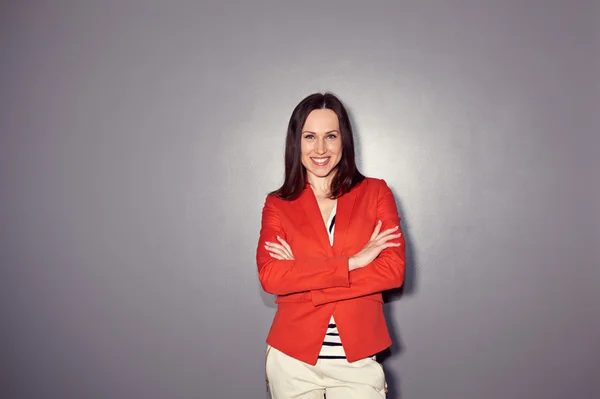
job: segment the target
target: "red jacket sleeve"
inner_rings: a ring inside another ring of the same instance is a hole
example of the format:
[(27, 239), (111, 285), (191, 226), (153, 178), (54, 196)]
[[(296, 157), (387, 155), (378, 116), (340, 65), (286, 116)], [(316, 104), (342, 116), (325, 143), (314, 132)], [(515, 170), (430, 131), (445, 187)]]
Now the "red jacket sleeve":
[[(362, 268), (354, 270), (349, 273), (349, 287), (336, 287), (311, 291), (312, 298), (314, 306), (368, 295), (399, 287), (403, 284), (405, 273), (405, 246), (404, 235), (390, 242), (402, 243), (399, 247), (392, 247), (384, 249), (376, 259), (368, 265)], [(381, 185), (378, 193), (377, 208), (377, 219), (382, 221), (381, 231), (400, 225), (400, 219), (393, 194), (385, 182), (381, 180)]]
[(269, 252), (264, 247), (266, 241), (278, 243), (276, 236), (278, 235), (285, 240), (286, 238), (278, 211), (274, 203), (274, 197), (268, 195), (262, 213), (262, 223), (256, 257), (260, 282), (264, 290), (271, 294), (282, 295), (332, 287), (348, 287), (349, 283), (348, 260), (347, 256), (324, 258), (305, 258), (293, 260), (278, 260), (270, 256)]

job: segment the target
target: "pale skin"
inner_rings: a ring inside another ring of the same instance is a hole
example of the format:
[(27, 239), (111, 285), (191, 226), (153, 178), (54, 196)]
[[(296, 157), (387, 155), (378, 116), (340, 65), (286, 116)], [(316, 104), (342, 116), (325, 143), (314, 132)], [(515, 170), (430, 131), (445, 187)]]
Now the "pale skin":
[[(301, 146), (301, 155), (302, 163), (306, 170), (306, 177), (315, 195), (324, 222), (325, 224), (338, 200), (329, 198), (331, 180), (335, 174), (335, 168), (342, 157), (342, 139), (339, 130), (339, 122), (336, 113), (329, 109), (318, 109), (312, 111), (308, 116), (302, 129)], [(402, 244), (389, 242), (400, 237), (402, 233), (396, 233), (399, 225), (381, 232), (382, 221), (378, 221), (369, 240), (359, 252), (349, 258), (348, 267), (349, 271), (359, 269), (369, 265), (385, 248), (397, 247)], [(277, 235), (278, 243), (266, 242), (265, 247), (273, 258), (281, 260), (294, 260), (292, 249), (286, 241)]]

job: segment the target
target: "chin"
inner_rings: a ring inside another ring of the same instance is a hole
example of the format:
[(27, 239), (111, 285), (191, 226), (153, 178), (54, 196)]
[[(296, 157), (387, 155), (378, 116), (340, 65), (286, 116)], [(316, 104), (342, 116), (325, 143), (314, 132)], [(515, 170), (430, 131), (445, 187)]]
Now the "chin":
[(335, 174), (335, 170), (333, 169), (325, 170), (327, 171), (321, 170), (315, 170), (307, 169), (308, 172), (315, 176), (319, 178), (324, 178), (331, 177), (331, 175)]

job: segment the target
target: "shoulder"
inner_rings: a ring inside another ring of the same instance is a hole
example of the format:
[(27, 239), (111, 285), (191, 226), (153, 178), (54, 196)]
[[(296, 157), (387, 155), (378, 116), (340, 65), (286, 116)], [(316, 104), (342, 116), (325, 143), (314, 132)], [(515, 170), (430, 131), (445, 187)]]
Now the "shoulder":
[(377, 202), (378, 201), (391, 197), (395, 200), (395, 196), (385, 180), (383, 179), (371, 177), (367, 177), (356, 187), (362, 195), (373, 198), (377, 198)]
[(265, 206), (276, 206), (280, 205), (283, 201), (282, 199), (278, 197), (274, 194), (268, 194), (266, 197), (265, 202)]
[(385, 180), (383, 179), (372, 177), (367, 177), (358, 185), (363, 187), (361, 189), (371, 192), (379, 192), (382, 190), (390, 190)]
[(287, 208), (292, 207), (292, 208), (298, 203), (298, 199), (292, 200), (285, 200), (272, 193), (267, 195), (264, 204), (265, 208), (287, 209)]
[(369, 184), (376, 186), (385, 185), (386, 183), (384, 179), (377, 178), (373, 177), (365, 177), (365, 180), (362, 182), (366, 182)]

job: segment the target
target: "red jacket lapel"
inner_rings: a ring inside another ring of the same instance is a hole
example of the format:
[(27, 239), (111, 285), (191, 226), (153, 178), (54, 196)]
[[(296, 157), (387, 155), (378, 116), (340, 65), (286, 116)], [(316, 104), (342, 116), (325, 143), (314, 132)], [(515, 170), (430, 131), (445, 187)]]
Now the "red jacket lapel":
[[(330, 244), (328, 233), (319, 208), (316, 198), (312, 189), (308, 184), (298, 199), (305, 213), (306, 218), (313, 229), (317, 240), (327, 252), (329, 256), (333, 256), (333, 250)], [(337, 230), (337, 214), (336, 216), (336, 232)]]
[(356, 187), (348, 193), (338, 198), (337, 205), (335, 224), (333, 248), (334, 256), (341, 256), (346, 240), (348, 231), (350, 224), (358, 187)]

